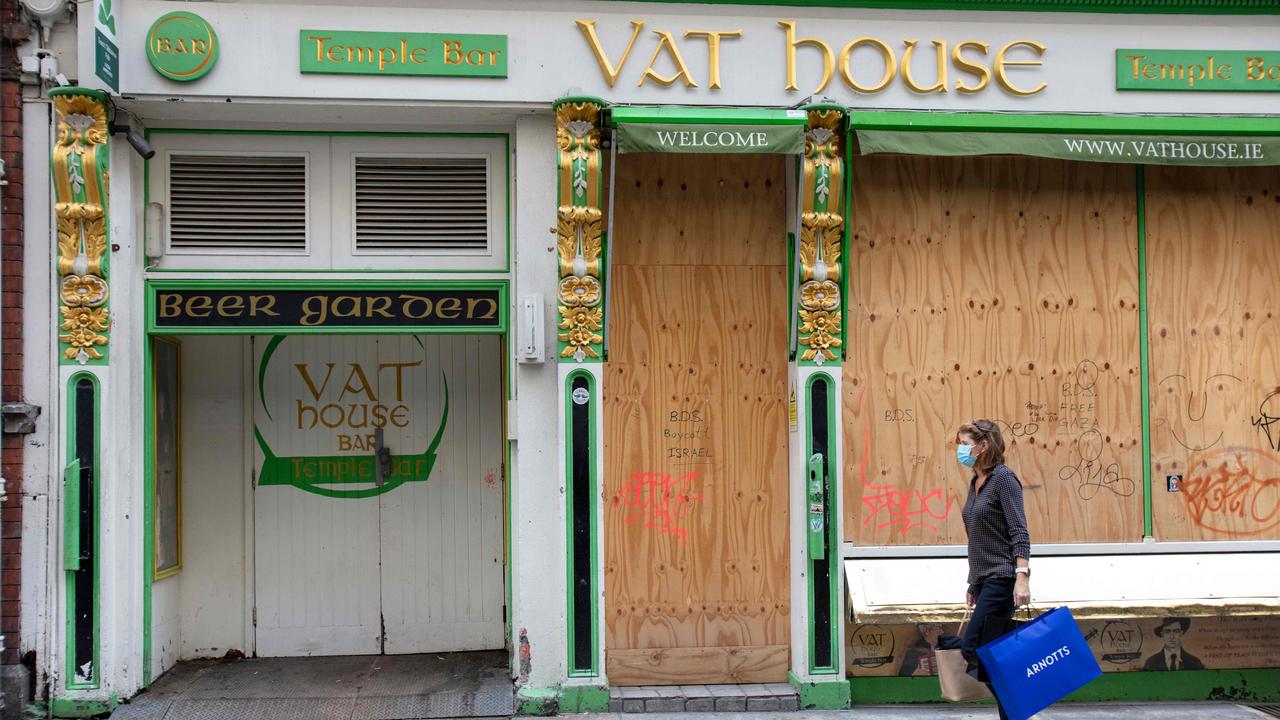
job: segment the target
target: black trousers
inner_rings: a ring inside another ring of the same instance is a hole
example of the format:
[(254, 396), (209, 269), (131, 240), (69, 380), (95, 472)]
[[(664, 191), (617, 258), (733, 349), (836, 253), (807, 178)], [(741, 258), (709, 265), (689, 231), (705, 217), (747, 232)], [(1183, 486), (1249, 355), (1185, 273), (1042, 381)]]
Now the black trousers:
[[(971, 617), (962, 637), (961, 650), (968, 663), (969, 673), (990, 686), (988, 678), (977, 655), (977, 648), (999, 637), (1013, 628), (1012, 619), (1015, 610), (1013, 598), (1014, 578), (992, 578), (977, 584), (971, 588), (975, 601)], [(1007, 720), (1007, 716), (997, 697), (996, 702), (1000, 719)]]

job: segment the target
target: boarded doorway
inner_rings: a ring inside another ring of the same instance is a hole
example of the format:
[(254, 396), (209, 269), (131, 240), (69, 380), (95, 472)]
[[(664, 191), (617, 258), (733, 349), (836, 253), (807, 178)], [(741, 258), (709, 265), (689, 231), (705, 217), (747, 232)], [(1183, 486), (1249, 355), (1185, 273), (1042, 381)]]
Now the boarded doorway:
[(635, 155), (618, 162), (609, 354), (605, 385), (605, 511), (606, 671), (611, 685), (784, 682), (789, 665), (789, 614), (787, 418), (787, 316), (785, 158), (778, 155)]

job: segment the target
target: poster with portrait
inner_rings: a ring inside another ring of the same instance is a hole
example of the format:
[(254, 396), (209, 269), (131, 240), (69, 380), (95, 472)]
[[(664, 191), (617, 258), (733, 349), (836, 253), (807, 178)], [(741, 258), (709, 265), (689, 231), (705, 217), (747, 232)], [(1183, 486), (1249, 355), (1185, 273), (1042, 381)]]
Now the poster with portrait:
[(153, 339), (153, 397), (154, 403), (153, 426), (154, 503), (153, 507), (154, 553), (154, 578), (160, 579), (177, 573), (181, 567), (180, 517), (181, 513), (180, 431), (180, 397), (181, 393), (180, 370), (180, 346), (176, 341), (158, 337)]
[[(1081, 618), (1078, 623), (1103, 672), (1209, 670), (1274, 667), (1280, 664), (1280, 617), (1263, 616), (1229, 616), (1114, 618)], [(942, 623), (849, 625), (846, 637), (847, 672), (853, 677), (937, 675), (934, 647), (940, 634), (958, 634), (959, 623)]]

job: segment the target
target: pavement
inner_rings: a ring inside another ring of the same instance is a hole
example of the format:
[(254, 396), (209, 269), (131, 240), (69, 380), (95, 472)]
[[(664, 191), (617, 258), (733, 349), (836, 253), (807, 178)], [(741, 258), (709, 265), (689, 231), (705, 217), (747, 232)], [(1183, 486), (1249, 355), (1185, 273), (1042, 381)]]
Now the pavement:
[[(852, 710), (743, 713), (724, 712), (706, 713), (610, 713), (567, 715), (561, 717), (577, 720), (918, 720), (996, 720), (998, 714), (992, 705), (978, 706), (926, 705), (857, 706)], [(1046, 710), (1034, 716), (1033, 720), (1272, 720), (1277, 717), (1249, 707), (1230, 703), (1072, 703)]]

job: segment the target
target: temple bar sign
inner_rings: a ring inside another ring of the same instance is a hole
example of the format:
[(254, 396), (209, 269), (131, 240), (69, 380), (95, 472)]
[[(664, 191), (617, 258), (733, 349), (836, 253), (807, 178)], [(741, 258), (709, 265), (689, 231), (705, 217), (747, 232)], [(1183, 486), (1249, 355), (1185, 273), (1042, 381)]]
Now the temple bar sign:
[(187, 328), (286, 329), (352, 328), (371, 329), (416, 328), (467, 329), (501, 329), (502, 290), (496, 287), (463, 289), (363, 290), (350, 289), (332, 290), (232, 288), (206, 289), (158, 289), (154, 291), (152, 317), (154, 329), (168, 331)]

